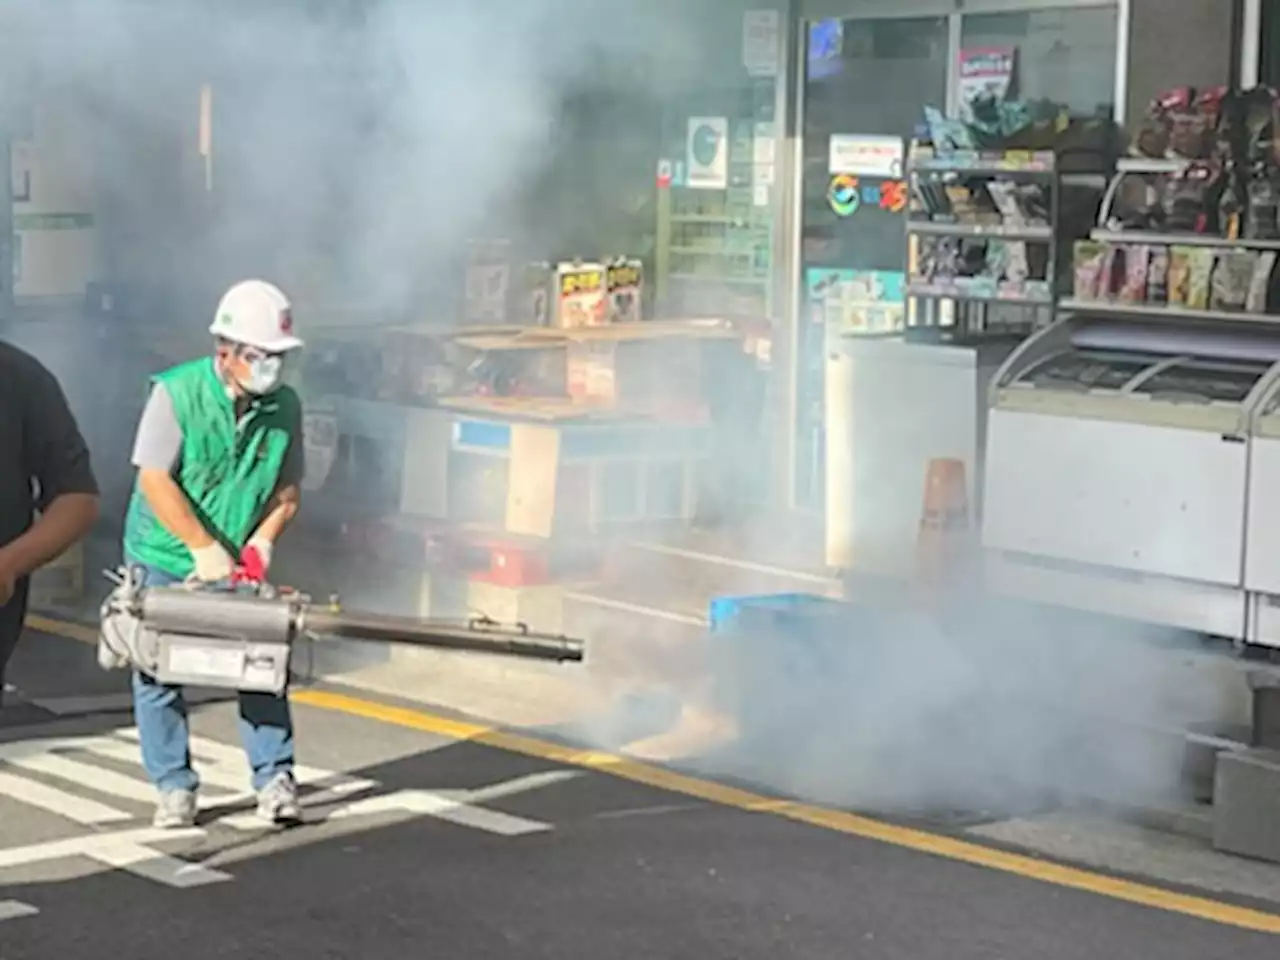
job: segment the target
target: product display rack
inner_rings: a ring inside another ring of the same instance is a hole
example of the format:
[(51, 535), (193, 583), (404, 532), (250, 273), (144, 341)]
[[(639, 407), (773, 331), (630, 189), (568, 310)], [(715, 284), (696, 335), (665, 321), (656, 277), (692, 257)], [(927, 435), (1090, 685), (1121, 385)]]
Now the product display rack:
[[(1202, 287), (1207, 287), (1208, 302), (1202, 306), (1185, 303), (1182, 295), (1170, 289), (1167, 279), (1159, 285), (1164, 295), (1152, 301), (1149, 280), (1139, 296), (1121, 296), (1112, 289), (1112, 282), (1099, 278), (1097, 291), (1082, 291), (1079, 277), (1073, 295), (1062, 299), (1058, 305), (1063, 312), (1086, 313), (1100, 317), (1110, 316), (1134, 321), (1245, 324), (1280, 324), (1275, 292), (1280, 268), (1280, 238), (1227, 237), (1214, 234), (1118, 228), (1113, 214), (1116, 199), (1126, 177), (1178, 176), (1196, 160), (1141, 158), (1121, 158), (1106, 193), (1098, 219), (1099, 226), (1090, 232), (1089, 241), (1106, 248), (1139, 249), (1159, 251), (1168, 259), (1177, 250), (1213, 252)], [(1261, 301), (1252, 310), (1246, 305), (1228, 310), (1214, 306), (1213, 274), (1218, 268), (1223, 254), (1242, 254), (1255, 257), (1255, 284), (1260, 284)]]
[[(1056, 313), (1060, 177), (1054, 153), (1045, 151), (964, 152), (938, 153), (917, 146), (910, 152), (906, 167), (911, 197), (906, 223), (908, 274), (906, 293), (908, 301), (907, 338), (979, 340), (992, 335), (1028, 334), (1052, 323)], [(945, 238), (963, 241), (990, 241), (1001, 245), (994, 254), (982, 252), (982, 268), (973, 275), (943, 275), (925, 248), (932, 241)], [(940, 188), (949, 196), (959, 187), (961, 194), (980, 192), (993, 203), (990, 209), (930, 213), (924, 195), (927, 190)], [(1019, 257), (1030, 275), (1028, 246), (1043, 245), (1043, 279), (1010, 280), (1002, 271)], [(1042, 187), (1043, 217), (1029, 219), (1014, 198), (1014, 191), (1027, 184)], [(988, 188), (996, 183), (1009, 186), (998, 201)], [(1002, 307), (1017, 308), (1007, 312), (997, 310)]]
[(753, 121), (748, 117), (730, 119), (725, 183), (720, 189), (695, 188), (679, 180), (658, 191), (654, 283), (657, 314), (675, 316), (730, 312), (766, 316), (771, 299), (773, 226), (770, 206), (757, 204), (753, 160)]

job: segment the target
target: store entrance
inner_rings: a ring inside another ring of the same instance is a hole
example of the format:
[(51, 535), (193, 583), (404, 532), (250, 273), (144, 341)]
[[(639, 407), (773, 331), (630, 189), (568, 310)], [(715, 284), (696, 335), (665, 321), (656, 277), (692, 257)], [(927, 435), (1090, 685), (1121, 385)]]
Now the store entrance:
[(825, 497), (824, 375), (827, 338), (844, 334), (893, 335), (902, 329), (904, 308), (903, 283), (906, 254), (904, 215), (905, 194), (901, 168), (905, 145), (922, 119), (926, 104), (945, 111), (948, 67), (948, 20), (944, 16), (891, 19), (835, 19), (807, 22), (802, 113), (801, 229), (797, 401), (796, 503), (803, 510), (820, 511)]

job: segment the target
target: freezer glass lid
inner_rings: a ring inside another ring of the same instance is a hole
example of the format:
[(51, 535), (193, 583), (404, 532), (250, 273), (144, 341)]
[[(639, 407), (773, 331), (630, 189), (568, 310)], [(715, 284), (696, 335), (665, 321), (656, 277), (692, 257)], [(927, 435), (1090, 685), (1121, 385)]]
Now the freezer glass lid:
[(1065, 389), (1080, 392), (1094, 389), (1119, 390), (1137, 375), (1162, 359), (1156, 355), (1137, 352), (1086, 349), (1067, 350), (1046, 358), (1033, 366), (1019, 378), (1017, 382), (1043, 389)]
[(1135, 389), (1135, 393), (1149, 396), (1153, 399), (1180, 399), (1204, 402), (1241, 403), (1272, 365), (1266, 362), (1199, 359), (1187, 359), (1155, 374)]

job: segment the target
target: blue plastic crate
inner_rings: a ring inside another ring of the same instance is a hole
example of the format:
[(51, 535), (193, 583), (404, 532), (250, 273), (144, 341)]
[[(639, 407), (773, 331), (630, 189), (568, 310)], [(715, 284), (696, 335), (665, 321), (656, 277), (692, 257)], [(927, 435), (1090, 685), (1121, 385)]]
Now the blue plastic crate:
[[(738, 718), (740, 729), (747, 738), (765, 734), (764, 726), (801, 728), (822, 705), (840, 697), (840, 679), (847, 674), (851, 643), (855, 644), (855, 608), (841, 601), (814, 594), (793, 593), (717, 598), (710, 603), (709, 616), (711, 659), (718, 704)], [(767, 732), (786, 734), (784, 728)]]

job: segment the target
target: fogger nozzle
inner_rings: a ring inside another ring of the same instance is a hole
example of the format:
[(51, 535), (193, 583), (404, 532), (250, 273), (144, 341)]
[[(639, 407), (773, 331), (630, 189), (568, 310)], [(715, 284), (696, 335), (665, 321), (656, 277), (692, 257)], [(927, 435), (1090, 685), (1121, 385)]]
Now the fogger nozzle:
[(456, 621), (388, 616), (366, 613), (335, 611), (330, 607), (303, 608), (300, 627), (308, 633), (354, 640), (378, 641), (564, 662), (581, 662), (584, 657), (584, 643), (580, 640), (554, 635), (533, 633), (523, 624), (508, 626), (486, 618)]

